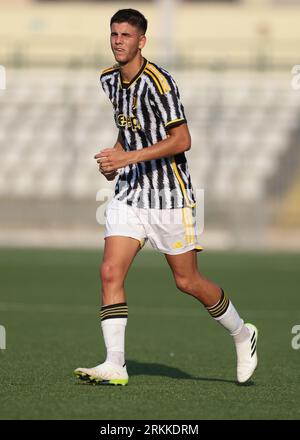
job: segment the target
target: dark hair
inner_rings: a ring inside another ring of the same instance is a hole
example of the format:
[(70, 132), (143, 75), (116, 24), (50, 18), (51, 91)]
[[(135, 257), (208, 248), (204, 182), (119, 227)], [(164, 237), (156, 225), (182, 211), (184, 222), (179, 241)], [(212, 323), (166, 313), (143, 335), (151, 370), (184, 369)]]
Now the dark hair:
[(145, 34), (147, 29), (147, 21), (143, 14), (142, 15), (139, 11), (132, 9), (121, 9), (115, 13), (111, 19), (110, 24), (111, 25), (114, 23), (122, 23), (126, 22), (138, 28)]

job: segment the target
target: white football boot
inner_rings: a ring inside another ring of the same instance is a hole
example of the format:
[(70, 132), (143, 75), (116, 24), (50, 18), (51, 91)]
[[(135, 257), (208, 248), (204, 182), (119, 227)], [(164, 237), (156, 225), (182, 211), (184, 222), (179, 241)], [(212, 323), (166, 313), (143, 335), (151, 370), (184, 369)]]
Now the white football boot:
[(257, 358), (257, 348), (258, 330), (253, 324), (248, 323), (244, 325), (248, 328), (250, 334), (249, 339), (243, 342), (235, 344), (236, 348), (237, 358), (237, 379), (239, 383), (245, 383), (250, 379), (254, 372), (257, 366), (258, 361)]
[(123, 385), (123, 386), (128, 384), (128, 376), (126, 367), (125, 363), (123, 367), (112, 363), (108, 361), (103, 363), (92, 368), (77, 368), (74, 372), (75, 376), (83, 380), (104, 385)]

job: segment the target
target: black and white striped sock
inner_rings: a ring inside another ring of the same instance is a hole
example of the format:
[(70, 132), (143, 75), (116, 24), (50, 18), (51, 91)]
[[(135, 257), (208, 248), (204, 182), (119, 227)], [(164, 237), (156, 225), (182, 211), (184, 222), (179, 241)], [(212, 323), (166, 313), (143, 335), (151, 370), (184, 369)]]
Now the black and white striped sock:
[(239, 339), (240, 333), (244, 334), (243, 329), (245, 326), (246, 331), (245, 337), (248, 331), (244, 324), (244, 322), (239, 315), (235, 308), (231, 302), (226, 296), (222, 288), (221, 291), (221, 297), (217, 304), (213, 305), (214, 306), (206, 307), (211, 316), (217, 321), (225, 328), (229, 331), (230, 335), (234, 337), (234, 339)]

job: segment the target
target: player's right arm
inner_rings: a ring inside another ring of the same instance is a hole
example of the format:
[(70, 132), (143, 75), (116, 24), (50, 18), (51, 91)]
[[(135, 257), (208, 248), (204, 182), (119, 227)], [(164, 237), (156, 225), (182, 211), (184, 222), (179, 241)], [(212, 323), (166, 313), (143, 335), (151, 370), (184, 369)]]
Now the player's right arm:
[[(118, 175), (118, 171), (117, 170), (106, 172), (103, 170), (100, 162), (99, 167), (99, 171), (105, 176), (108, 181), (112, 181)], [(119, 151), (123, 151), (124, 150), (122, 136), (120, 131), (119, 131), (117, 140), (113, 148)]]
[[(111, 96), (109, 87), (107, 83), (107, 78), (114, 72), (119, 70), (119, 66), (114, 66), (107, 69), (104, 69), (101, 74), (100, 78), (100, 82), (103, 89), (105, 93), (111, 101)], [(105, 176), (107, 180), (111, 181), (115, 178), (118, 173), (118, 171), (117, 170), (106, 172), (102, 169), (101, 165), (101, 161), (99, 164), (99, 171)], [(121, 133), (119, 129), (117, 140), (114, 146), (113, 145), (113, 149), (118, 151), (122, 151), (124, 150), (123, 141)]]

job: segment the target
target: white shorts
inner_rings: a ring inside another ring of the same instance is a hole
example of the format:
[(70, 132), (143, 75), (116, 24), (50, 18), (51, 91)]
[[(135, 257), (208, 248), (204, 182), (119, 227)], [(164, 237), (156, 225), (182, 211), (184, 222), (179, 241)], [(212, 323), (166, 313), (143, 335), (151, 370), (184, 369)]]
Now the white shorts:
[(195, 208), (163, 209), (148, 209), (136, 208), (113, 198), (107, 205), (105, 213), (106, 220), (104, 237), (115, 236), (124, 236), (133, 238), (139, 240), (141, 249), (148, 239), (154, 249), (166, 254), (174, 255), (183, 253), (194, 249), (200, 251), (203, 249), (198, 240), (196, 225)]

